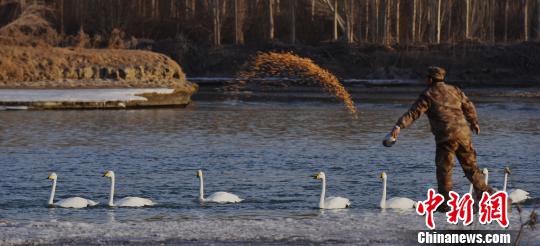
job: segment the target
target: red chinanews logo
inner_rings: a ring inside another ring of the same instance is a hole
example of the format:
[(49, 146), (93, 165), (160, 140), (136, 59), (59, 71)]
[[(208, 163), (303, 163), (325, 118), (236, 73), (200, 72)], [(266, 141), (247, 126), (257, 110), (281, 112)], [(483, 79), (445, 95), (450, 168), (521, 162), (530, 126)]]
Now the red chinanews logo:
[(463, 220), (463, 225), (470, 225), (473, 221), (473, 207), (474, 201), (471, 194), (467, 193), (460, 198), (459, 194), (451, 190), (449, 194), (451, 199), (447, 202), (450, 208), (450, 211), (446, 213), (447, 217), (447, 222), (451, 224), (457, 224), (459, 219)]
[[(509, 226), (508, 213), (508, 197), (506, 192), (503, 191), (499, 191), (491, 195), (486, 192), (483, 193), (479, 205), (479, 222), (482, 224), (489, 224), (495, 220), (501, 227), (505, 228)], [(446, 213), (448, 223), (453, 224), (457, 224), (459, 220), (463, 220), (463, 225), (470, 225), (473, 221), (473, 207), (474, 201), (471, 194), (467, 193), (460, 197), (460, 195), (454, 191), (450, 191), (449, 195), (450, 197), (449, 201), (447, 201), (450, 211)], [(437, 209), (444, 201), (444, 197), (440, 194), (436, 194), (434, 189), (430, 188), (427, 193), (427, 199), (423, 201), (419, 201), (415, 211), (422, 216), (426, 216), (425, 221), (427, 227), (432, 230), (435, 230), (434, 213)]]

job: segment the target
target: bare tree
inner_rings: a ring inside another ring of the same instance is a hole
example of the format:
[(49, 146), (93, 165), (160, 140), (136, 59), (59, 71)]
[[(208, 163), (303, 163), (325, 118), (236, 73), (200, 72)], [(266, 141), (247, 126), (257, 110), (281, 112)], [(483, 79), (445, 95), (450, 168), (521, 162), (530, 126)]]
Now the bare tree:
[(470, 39), (470, 29), (471, 23), (470, 25), (471, 11), (471, 0), (465, 0), (466, 4), (465, 22), (466, 27), (465, 28), (465, 35), (466, 39)]
[(269, 22), (269, 39), (270, 41), (274, 40), (274, 16), (273, 11), (275, 2), (273, 1), (275, 0), (268, 0), (268, 4)]
[(296, 17), (295, 12), (296, 0), (290, 0), (289, 3), (289, 9), (291, 17), (291, 43), (294, 44), (296, 43)]
[[(252, 41), (273, 40), (284, 37), (293, 44), (298, 42), (298, 37), (302, 37), (307, 43), (314, 43), (326, 40), (330, 37), (334, 40), (342, 39), (346, 43), (367, 42), (388, 45), (406, 42), (419, 43), (432, 43), (453, 42), (458, 39), (466, 40), (474, 38), (480, 42), (509, 42), (515, 39), (530, 41), (531, 39), (540, 40), (540, 0), (499, 0), (346, 0), (152, 0), (97, 0), (93, 1), (73, 0), (38, 0), (54, 9), (58, 23), (58, 32), (74, 36), (81, 26), (90, 35), (110, 32), (114, 28), (122, 29), (129, 35), (151, 39), (186, 35), (190, 39), (218, 46), (225, 42), (229, 42), (240, 45), (245, 43), (245, 37)], [(19, 4), (31, 4), (36, 0), (18, 0)], [(284, 27), (275, 27), (279, 24), (286, 23)], [(12, 2), (17, 0), (0, 0), (4, 2)], [(327, 25), (319, 25), (327, 20)], [(500, 21), (497, 14), (501, 15)]]
[(528, 11), (528, 0), (524, 0), (523, 12), (524, 30), (524, 41), (528, 41), (529, 39), (529, 28)]
[(354, 26), (354, 11), (353, 13), (354, 7), (354, 1), (352, 0), (346, 0), (346, 10), (345, 8), (346, 14), (346, 30), (347, 36), (346, 34), (347, 39), (347, 43), (349, 43), (349, 44), (354, 42), (354, 34), (353, 30)]
[(442, 25), (441, 16), (441, 0), (438, 0), (437, 5), (437, 20), (436, 27), (437, 25), (436, 39), (436, 43), (439, 44), (440, 44), (441, 36), (441, 23)]
[(375, 31), (376, 29), (375, 35), (374, 42), (379, 42), (381, 41), (380, 36), (381, 38), (380, 31), (380, 1), (382, 0), (374, 0), (375, 2), (375, 7), (374, 9), (376, 22), (375, 20)]
[(213, 0), (212, 4), (213, 14), (213, 22), (214, 32), (213, 30), (214, 36), (214, 45), (216, 46), (220, 46), (221, 44), (221, 31), (220, 8), (220, 0)]
[(315, 0), (311, 0), (311, 18), (312, 22), (314, 20), (315, 12)]
[(395, 25), (396, 31), (396, 38), (395, 36), (396, 43), (399, 43), (400, 41), (400, 0), (396, 0), (396, 6), (395, 4), (396, 14), (396, 27)]
[(537, 8), (536, 13), (537, 11), (536, 26), (536, 39), (539, 40), (540, 40), (540, 0), (537, 0), (536, 3)]
[(385, 31), (384, 29), (385, 43), (386, 45), (390, 45), (391, 43), (391, 0), (386, 0), (385, 17), (384, 21)]
[(413, 0), (413, 11), (411, 21), (411, 39), (413, 43), (416, 42), (416, 27), (417, 21), (416, 23), (417, 15), (417, 0)]
[(366, 42), (368, 41), (369, 27), (369, 10), (370, 2), (371, 1), (367, 0), (364, 2), (365, 6), (365, 19), (364, 26), (365, 30), (364, 35), (364, 42)]
[(509, 0), (505, 0), (504, 17), (504, 42), (507, 42), (508, 40), (508, 27), (509, 9)]
[(338, 0), (334, 0), (334, 7), (333, 11), (334, 15), (333, 20), (334, 20), (333, 31), (333, 40), (336, 41), (338, 40)]

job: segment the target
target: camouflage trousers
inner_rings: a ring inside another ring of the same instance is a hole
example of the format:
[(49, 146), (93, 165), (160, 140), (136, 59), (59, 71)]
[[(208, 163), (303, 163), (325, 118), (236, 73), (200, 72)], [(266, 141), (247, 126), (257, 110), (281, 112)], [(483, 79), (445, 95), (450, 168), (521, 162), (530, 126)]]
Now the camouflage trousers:
[(477, 196), (474, 200), (478, 201), (482, 193), (486, 191), (493, 194), (493, 189), (485, 183), (484, 176), (480, 169), (477, 167), (476, 152), (473, 147), (472, 143), (470, 139), (454, 140), (449, 140), (437, 143), (436, 154), (436, 171), (438, 187), (438, 192), (445, 197), (445, 201), (449, 199), (449, 193), (452, 189), (452, 173), (454, 165), (454, 160), (456, 156), (466, 176), (473, 185)]

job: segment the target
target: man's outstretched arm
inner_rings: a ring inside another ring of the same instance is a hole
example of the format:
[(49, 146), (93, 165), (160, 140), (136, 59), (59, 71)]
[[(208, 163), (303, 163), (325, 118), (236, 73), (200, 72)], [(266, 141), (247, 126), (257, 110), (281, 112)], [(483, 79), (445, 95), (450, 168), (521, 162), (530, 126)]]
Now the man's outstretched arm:
[(407, 112), (400, 117), (396, 123), (396, 125), (393, 129), (391, 133), (394, 138), (396, 138), (399, 133), (401, 128), (405, 128), (409, 126), (424, 113), (426, 112), (429, 107), (429, 101), (426, 95), (425, 94), (421, 94), (414, 104), (413, 104)]

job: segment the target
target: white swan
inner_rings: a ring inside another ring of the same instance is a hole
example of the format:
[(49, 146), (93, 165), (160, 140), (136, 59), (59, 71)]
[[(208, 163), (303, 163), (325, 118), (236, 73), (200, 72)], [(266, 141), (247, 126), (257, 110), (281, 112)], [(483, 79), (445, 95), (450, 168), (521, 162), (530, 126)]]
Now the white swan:
[(379, 175), (383, 182), (383, 192), (382, 197), (380, 203), (380, 208), (402, 209), (410, 209), (416, 207), (416, 202), (408, 198), (396, 197), (386, 200), (387, 194), (386, 196), (387, 184), (387, 176), (385, 172), (383, 172)]
[(487, 168), (483, 168), (483, 172), (485, 181), (485, 184), (488, 185), (489, 176), (489, 172)]
[(49, 175), (47, 179), (52, 180), (53, 182), (52, 188), (48, 202), (48, 205), (52, 206), (56, 206), (64, 208), (83, 208), (97, 205), (98, 203), (91, 200), (79, 197), (72, 197), (64, 199), (61, 200), (53, 204), (54, 200), (54, 199), (57, 181), (57, 174), (53, 172)]
[[(508, 197), (512, 200), (512, 203), (519, 203), (531, 198), (529, 195), (529, 192), (525, 191), (521, 189), (512, 189), (507, 192), (508, 193)], [(505, 191), (506, 193), (508, 175), (512, 173), (511, 172), (509, 168), (505, 166), (505, 173), (503, 191)]]
[(115, 179), (115, 175), (113, 171), (108, 171), (103, 174), (103, 177), (105, 177), (111, 178), (111, 180), (110, 195), (108, 205), (112, 207), (116, 206), (119, 207), (134, 207), (151, 206), (157, 204), (155, 203), (149, 199), (137, 197), (126, 197), (121, 199), (115, 203), (114, 202), (114, 197)]
[(319, 172), (313, 176), (314, 179), (318, 179), (322, 180), (322, 187), (319, 204), (319, 208), (322, 209), (339, 209), (351, 207), (350, 206), (351, 203), (348, 198), (338, 197), (331, 197), (325, 198), (326, 184), (326, 180), (325, 173), (323, 172)]
[(200, 180), (200, 184), (199, 201), (202, 202), (224, 203), (237, 203), (242, 201), (243, 199), (234, 194), (226, 192), (216, 192), (206, 198), (204, 198), (204, 188), (203, 175), (202, 170), (198, 170), (197, 172), (197, 176)]
[[(486, 185), (488, 185), (488, 179), (489, 173), (487, 168), (485, 168), (482, 170), (482, 174), (483, 173)], [(473, 193), (474, 188), (472, 182), (470, 185), (469, 191), (468, 193), (472, 195)]]

